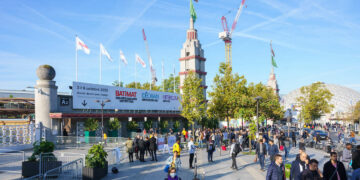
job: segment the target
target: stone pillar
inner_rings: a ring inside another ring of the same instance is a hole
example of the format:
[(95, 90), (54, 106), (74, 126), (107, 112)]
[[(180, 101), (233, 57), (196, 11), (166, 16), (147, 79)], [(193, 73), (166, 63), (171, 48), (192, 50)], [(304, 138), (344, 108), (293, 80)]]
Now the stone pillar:
[(37, 68), (36, 73), (39, 79), (36, 81), (35, 92), (34, 91), (35, 97), (35, 124), (42, 124), (42, 126), (45, 130), (45, 138), (51, 140), (52, 123), (52, 119), (50, 117), (50, 112), (55, 112), (57, 109), (57, 89), (56, 82), (53, 80), (56, 74), (54, 68), (49, 65), (42, 65)]

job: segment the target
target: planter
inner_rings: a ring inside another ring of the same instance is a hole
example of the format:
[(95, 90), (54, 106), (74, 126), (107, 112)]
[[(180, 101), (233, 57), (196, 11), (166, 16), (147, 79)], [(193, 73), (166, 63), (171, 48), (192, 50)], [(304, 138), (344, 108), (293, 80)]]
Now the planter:
[(112, 130), (114, 131), (109, 131), (109, 137), (118, 137), (118, 130)]
[(22, 163), (22, 176), (25, 177), (31, 177), (36, 175), (39, 174), (39, 162), (37, 161), (25, 161), (23, 162)]
[[(39, 169), (40, 163), (37, 161), (25, 161), (23, 162), (22, 163), (22, 176), (25, 177), (31, 177), (39, 174)], [(63, 164), (62, 163), (61, 161), (51, 161), (47, 162), (43, 161), (44, 164), (42, 168), (44, 174), (48, 171), (59, 167)], [(59, 170), (57, 171), (55, 171), (49, 174), (49, 177), (56, 177), (62, 172)]]
[(92, 143), (91, 138), (88, 137), (95, 137), (96, 133), (95, 131), (84, 131), (85, 137), (86, 138), (84, 138), (86, 143)]
[(106, 164), (104, 168), (97, 168), (83, 167), (82, 172), (82, 174), (83, 180), (99, 180), (104, 177), (108, 174), (108, 164), (106, 161)]

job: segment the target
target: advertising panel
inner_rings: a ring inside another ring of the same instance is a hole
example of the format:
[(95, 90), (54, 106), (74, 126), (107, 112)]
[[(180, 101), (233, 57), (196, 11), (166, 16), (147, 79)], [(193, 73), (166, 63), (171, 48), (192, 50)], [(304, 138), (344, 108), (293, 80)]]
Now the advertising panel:
[(131, 88), (127, 88), (114, 86), (110, 86), (94, 84), (78, 82), (73, 82), (72, 92), (73, 96), (73, 109), (101, 109), (101, 104), (96, 100), (102, 101), (109, 100), (111, 101), (105, 103), (104, 109), (134, 110), (179, 110), (180, 106), (179, 95), (175, 93), (164, 92), (145, 90)]

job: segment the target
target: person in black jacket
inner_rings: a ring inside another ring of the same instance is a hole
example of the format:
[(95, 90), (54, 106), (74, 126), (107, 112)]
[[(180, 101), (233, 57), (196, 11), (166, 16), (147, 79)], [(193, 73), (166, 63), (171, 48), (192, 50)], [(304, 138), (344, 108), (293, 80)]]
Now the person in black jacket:
[(324, 164), (323, 171), (324, 180), (338, 180), (340, 177), (340, 180), (347, 180), (347, 176), (345, 168), (342, 162), (337, 161), (337, 153), (335, 152), (331, 152), (330, 155), (330, 160), (326, 163)]
[(275, 155), (275, 162), (271, 164), (268, 168), (266, 178), (266, 180), (285, 180), (285, 169), (283, 163), (282, 165), (283, 160), (281, 155), (280, 154), (276, 154), (278, 155)]
[(139, 144), (140, 138), (138, 134), (135, 138), (134, 143), (135, 156), (138, 161), (139, 158)]
[(147, 157), (149, 153), (150, 156), (150, 148), (149, 150), (150, 144), (149, 137), (146, 136), (145, 139), (145, 154)]
[(149, 141), (150, 141), (149, 150), (150, 148), (150, 154), (152, 158), (152, 160), (150, 161), (155, 161), (153, 160), (157, 161), (157, 157), (156, 153), (157, 147), (157, 141), (154, 134), (152, 134), (152, 136)]
[(256, 146), (256, 154), (259, 160), (260, 166), (262, 171), (265, 171), (265, 157), (267, 153), (266, 145), (262, 142), (264, 142), (264, 139), (260, 139), (258, 144)]
[(214, 142), (211, 140), (209, 140), (207, 144), (208, 159), (208, 162), (213, 162), (213, 153), (215, 150)]
[(358, 145), (356, 146), (356, 150), (352, 155), (352, 168), (355, 170), (359, 168), (360, 168), (360, 145)]
[(300, 180), (301, 176), (301, 174), (304, 170), (309, 169), (308, 165), (309, 161), (307, 159), (307, 154), (304, 152), (303, 151), (300, 155), (300, 158), (293, 161), (291, 165), (290, 176), (290, 180)]
[(309, 168), (305, 170), (301, 173), (301, 180), (322, 180), (323, 176), (321, 172), (318, 168), (318, 161), (315, 159), (311, 159), (309, 163)]
[(143, 137), (141, 137), (138, 144), (140, 153), (140, 162), (145, 162), (144, 158), (145, 150), (145, 140), (144, 142)]

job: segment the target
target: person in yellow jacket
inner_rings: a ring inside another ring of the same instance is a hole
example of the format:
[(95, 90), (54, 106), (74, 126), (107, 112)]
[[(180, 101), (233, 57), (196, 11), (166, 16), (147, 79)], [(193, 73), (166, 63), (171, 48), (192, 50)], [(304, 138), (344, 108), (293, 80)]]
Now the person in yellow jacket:
[(185, 143), (186, 140), (186, 133), (187, 133), (184, 127), (182, 133), (184, 141)]
[(180, 145), (180, 141), (179, 138), (173, 146), (173, 153), (177, 152), (175, 153), (177, 153), (177, 157), (180, 158), (180, 152), (181, 150)]
[(107, 134), (105, 133), (104, 132), (103, 137), (104, 142), (106, 145), (107, 138)]

